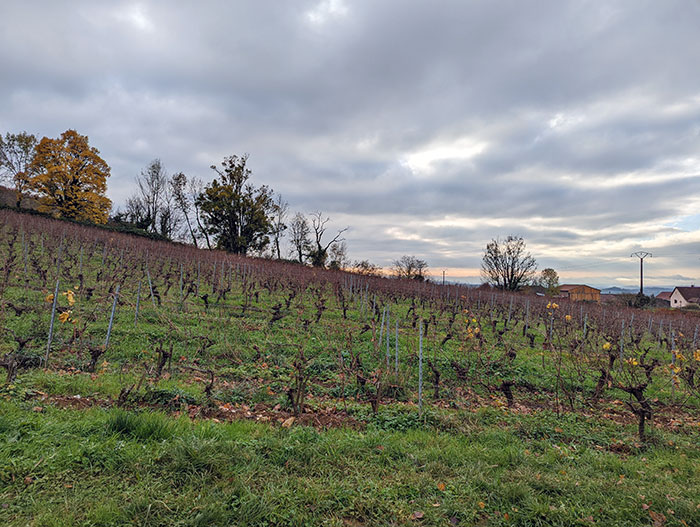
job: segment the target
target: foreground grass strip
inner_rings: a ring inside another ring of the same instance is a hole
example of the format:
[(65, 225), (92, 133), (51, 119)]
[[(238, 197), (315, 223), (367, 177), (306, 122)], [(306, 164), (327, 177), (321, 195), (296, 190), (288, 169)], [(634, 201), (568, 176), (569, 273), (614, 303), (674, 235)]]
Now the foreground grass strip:
[(23, 403), (1, 401), (0, 406), (0, 524), (12, 526), (141, 525), (551, 525), (653, 525), (655, 521), (668, 525), (700, 525), (700, 452), (695, 434), (658, 437), (656, 446), (622, 454), (573, 440), (574, 435), (596, 436), (598, 423), (561, 422), (561, 432), (547, 433), (537, 426), (538, 416), (509, 416), (501, 420), (488, 412), (474, 416), (470, 433), (447, 433), (430, 429), (386, 430), (370, 427), (365, 433), (341, 429), (322, 431), (306, 428), (283, 429), (244, 421), (222, 424), (176, 419), (163, 414), (94, 409), (81, 411), (49, 408), (37, 413)]

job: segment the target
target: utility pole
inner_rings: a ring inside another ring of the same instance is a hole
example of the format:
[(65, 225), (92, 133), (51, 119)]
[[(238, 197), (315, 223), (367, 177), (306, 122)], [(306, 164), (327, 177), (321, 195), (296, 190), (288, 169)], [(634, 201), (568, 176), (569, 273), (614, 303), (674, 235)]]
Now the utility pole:
[(640, 259), (640, 295), (643, 295), (643, 262), (646, 257), (652, 257), (651, 253), (643, 251), (638, 251), (631, 254), (631, 257), (636, 257)]
[(444, 287), (445, 283), (445, 270), (443, 270), (442, 273), (442, 284)]

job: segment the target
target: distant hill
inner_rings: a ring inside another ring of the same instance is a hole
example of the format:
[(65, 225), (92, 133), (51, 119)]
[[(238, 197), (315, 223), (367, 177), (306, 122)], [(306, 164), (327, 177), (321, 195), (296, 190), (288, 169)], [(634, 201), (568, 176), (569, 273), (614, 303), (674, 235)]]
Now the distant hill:
[[(637, 294), (639, 290), (638, 288), (621, 288), (616, 286), (612, 287), (601, 289), (601, 294), (612, 294), (616, 295), (621, 294)], [(655, 296), (659, 293), (665, 291), (672, 291), (675, 286), (650, 286), (644, 288), (644, 293), (647, 295), (653, 295)]]

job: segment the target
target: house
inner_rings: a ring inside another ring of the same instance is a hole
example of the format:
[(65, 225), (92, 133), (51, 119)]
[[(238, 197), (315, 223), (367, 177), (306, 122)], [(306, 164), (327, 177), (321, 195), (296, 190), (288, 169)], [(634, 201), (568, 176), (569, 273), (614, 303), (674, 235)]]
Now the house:
[(687, 306), (690, 304), (700, 304), (700, 287), (692, 286), (688, 287), (675, 287), (670, 297), (670, 308), (682, 308)]
[(573, 301), (587, 301), (600, 302), (600, 290), (587, 285), (577, 284), (566, 284), (559, 287), (560, 294), (558, 295), (562, 298), (567, 298)]
[(655, 297), (656, 301), (657, 301), (657, 305), (670, 306), (672, 291), (667, 291), (663, 292), (659, 292)]

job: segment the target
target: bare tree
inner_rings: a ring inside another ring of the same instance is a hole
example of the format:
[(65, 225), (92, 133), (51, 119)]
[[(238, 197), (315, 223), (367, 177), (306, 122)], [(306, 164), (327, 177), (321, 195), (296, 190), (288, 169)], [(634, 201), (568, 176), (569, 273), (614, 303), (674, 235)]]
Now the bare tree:
[(357, 260), (351, 265), (350, 272), (366, 276), (381, 276), (382, 272), (380, 267), (374, 264), (367, 260)]
[(198, 241), (190, 217), (193, 206), (193, 204), (187, 191), (188, 180), (185, 174), (180, 172), (171, 176), (170, 185), (175, 205), (185, 221), (190, 236), (195, 247), (198, 247)]
[(126, 214), (129, 221), (140, 227), (168, 238), (172, 238), (176, 235), (182, 219), (173, 181), (169, 179), (166, 171), (159, 159), (153, 159), (136, 179), (139, 190), (137, 194), (129, 198), (126, 205)]
[(35, 150), (38, 142), (35, 136), (26, 132), (16, 134), (7, 133), (4, 139), (0, 135), (0, 181), (11, 182), (14, 186), (16, 193), (16, 207), (20, 208), (23, 195), (27, 189), (29, 181), (32, 175), (32, 162), (35, 156)]
[(426, 261), (413, 256), (404, 255), (393, 263), (392, 272), (397, 278), (405, 278), (423, 281), (425, 280), (428, 268), (428, 265)]
[(204, 192), (204, 184), (200, 178), (191, 178), (189, 181), (188, 191), (189, 199), (193, 206), (194, 214), (194, 218), (197, 224), (197, 235), (203, 236), (208, 249), (211, 250), (211, 242), (207, 231), (202, 224), (201, 209), (197, 198)]
[(285, 223), (289, 210), (289, 206), (287, 202), (283, 200), (282, 196), (278, 194), (273, 206), (272, 227), (271, 234), (274, 246), (276, 251), (277, 259), (281, 259), (281, 255), (280, 242), (284, 232), (288, 227)]
[(297, 212), (290, 223), (290, 241), (292, 245), (292, 254), (295, 255), (299, 263), (303, 263), (306, 256), (311, 247), (311, 242), (309, 237), (310, 233), (310, 229), (307, 218), (301, 213)]
[(347, 254), (347, 245), (345, 241), (341, 241), (332, 244), (329, 249), (329, 263), (328, 267), (331, 269), (344, 270), (349, 267), (350, 263)]
[(151, 223), (151, 219), (148, 215), (144, 201), (138, 196), (132, 196), (127, 199), (125, 210), (125, 214), (128, 221), (133, 224), (138, 228), (143, 229), (148, 229)]
[(145, 210), (145, 216), (150, 222), (148, 230), (152, 232), (158, 232), (158, 223), (165, 192), (167, 188), (167, 174), (159, 159), (154, 159), (149, 164), (141, 173), (137, 178), (137, 182), (140, 194), (138, 197), (141, 201), (142, 205)]
[(345, 241), (341, 236), (343, 232), (347, 231), (349, 227), (339, 230), (333, 238), (326, 242), (323, 241), (323, 237), (327, 229), (326, 225), (331, 219), (327, 217), (324, 219), (322, 211), (317, 211), (311, 214), (311, 225), (314, 235), (314, 239), (312, 243), (312, 247), (308, 254), (310, 261), (314, 267), (325, 267), (328, 256), (328, 251), (330, 246), (335, 243)]
[(510, 235), (504, 240), (493, 239), (486, 247), (482, 262), (482, 276), (492, 285), (501, 289), (515, 291), (533, 279), (537, 266), (535, 259), (525, 249), (525, 243), (522, 237)]
[(175, 239), (178, 235), (178, 231), (182, 221), (182, 217), (176, 205), (176, 201), (173, 193), (172, 180), (168, 180), (166, 187), (163, 193), (162, 203), (159, 218), (159, 233), (169, 239)]

